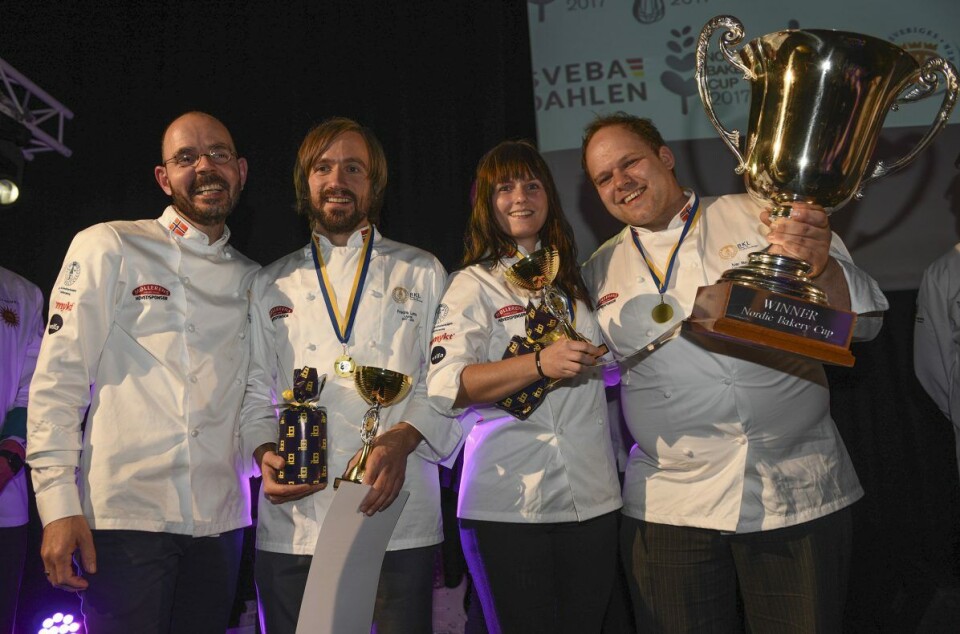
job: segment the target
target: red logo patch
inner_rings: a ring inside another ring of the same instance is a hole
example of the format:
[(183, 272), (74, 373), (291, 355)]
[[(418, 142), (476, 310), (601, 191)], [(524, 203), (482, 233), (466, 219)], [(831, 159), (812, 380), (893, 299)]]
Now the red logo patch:
[(598, 309), (603, 307), (614, 302), (618, 297), (618, 293), (610, 293), (605, 295), (598, 300), (597, 307)]
[(170, 291), (164, 287), (154, 284), (146, 284), (138, 287), (133, 290), (132, 295), (139, 301), (147, 299), (155, 299), (166, 300), (170, 295)]
[(67, 302), (55, 301), (55, 309), (61, 311), (66, 312), (70, 312), (74, 306), (74, 302)]
[(269, 314), (271, 321), (274, 321), (278, 319), (285, 318), (290, 314), (292, 314), (293, 310), (292, 308), (285, 306), (279, 305), (270, 309)]
[(454, 338), (454, 334), (445, 333), (441, 333), (434, 336), (431, 341), (431, 346), (445, 341), (449, 341)]
[(525, 308), (519, 305), (514, 304), (514, 305), (505, 306), (498, 310), (493, 316), (497, 319), (503, 319), (515, 316), (526, 312)]

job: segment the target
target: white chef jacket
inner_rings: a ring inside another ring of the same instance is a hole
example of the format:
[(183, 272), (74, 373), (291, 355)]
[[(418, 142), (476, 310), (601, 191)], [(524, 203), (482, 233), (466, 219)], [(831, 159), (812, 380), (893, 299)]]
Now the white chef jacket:
[[(762, 350), (686, 331), (645, 358), (622, 365), (621, 399), (626, 422), (637, 444), (633, 447), (624, 479), (624, 514), (655, 523), (743, 532), (780, 528), (820, 517), (851, 504), (863, 494), (849, 457), (830, 414), (828, 384), (820, 363), (776, 351)], [(607, 344), (620, 355), (635, 351), (690, 314), (698, 287), (715, 283), (726, 269), (745, 263), (749, 254), (767, 247), (766, 227), (758, 220), (762, 207), (745, 194), (701, 200), (701, 216), (680, 248), (665, 298), (674, 308), (673, 321), (656, 325), (650, 313), (661, 298), (630, 233), (635, 230), (644, 248), (661, 271), (684, 226), (679, 213), (662, 232), (628, 227), (600, 247), (584, 266), (585, 281), (596, 299), (598, 321)], [(854, 266), (840, 239), (834, 234), (830, 253), (842, 267), (850, 290), (851, 310), (859, 314), (855, 337), (872, 338), (880, 328), (880, 317), (863, 315), (889, 307), (876, 282)]]
[(958, 435), (957, 446), (957, 457), (960, 464), (960, 368), (960, 275), (960, 243), (950, 251), (933, 262), (924, 273), (918, 296), (914, 334), (914, 362), (916, 375), (921, 384), (940, 409), (952, 422)]
[[(241, 452), (238, 418), (248, 366), (248, 290), (258, 266), (229, 245), (229, 229), (213, 244), (169, 206), (158, 220), (122, 221), (99, 224), (80, 232), (73, 240), (51, 298), (49, 326), (42, 345), (31, 390), (28, 417), (28, 459), (32, 467), (38, 507), (44, 525), (62, 517), (83, 514), (93, 529), (124, 529), (206, 536), (250, 525), (248, 470), (241, 463)], [(73, 471), (79, 466), (79, 491)], [(89, 407), (85, 431), (80, 425)]]
[[(278, 440), (277, 396), (291, 387), (294, 371), (307, 365), (328, 376), (318, 403), (327, 409), (328, 487), (306, 498), (277, 505), (266, 500), (261, 492), (258, 508), (257, 549), (297, 555), (313, 554), (321, 524), (334, 496), (333, 479), (341, 475), (361, 445), (360, 426), (369, 406), (357, 392), (352, 379), (335, 375), (332, 364), (344, 351), (328, 315), (309, 245), (265, 267), (254, 281), (252, 309), (252, 362), (242, 414), (250, 448)], [(453, 451), (460, 439), (460, 427), (427, 406), (425, 380), (430, 333), (446, 274), (438, 259), (425, 251), (384, 238), (374, 228), (373, 249), (353, 329), (346, 346), (357, 365), (379, 367), (410, 375), (414, 386), (403, 400), (381, 409), (380, 434), (402, 421), (415, 426), (425, 439), (408, 458), (403, 489), (410, 494), (388, 546), (389, 551), (434, 545), (442, 541), (437, 462)], [(323, 235), (318, 237), (325, 266), (335, 288), (340, 315), (346, 314), (350, 290), (362, 249), (364, 230), (357, 230), (343, 247), (335, 247)]]
[[(447, 286), (434, 330), (428, 388), (431, 404), (446, 415), (468, 417), (477, 422), (466, 437), (457, 516), (468, 519), (521, 523), (543, 523), (583, 521), (621, 508), (619, 484), (609, 428), (602, 370), (598, 368), (559, 383), (526, 420), (519, 420), (494, 405), (476, 405), (465, 411), (454, 407), (463, 369), (468, 365), (501, 360), (512, 336), (525, 337), (525, 312), (528, 302), (540, 303), (539, 293), (529, 293), (506, 282), (503, 272), (520, 259), (512, 256), (494, 265), (476, 264), (454, 273)], [(576, 329), (588, 340), (600, 342), (596, 320), (584, 302), (575, 302)]]
[[(27, 407), (30, 381), (34, 371), (43, 331), (43, 296), (38, 287), (22, 277), (0, 266), (0, 426), (10, 409)], [(28, 522), (26, 470), (22, 469), (0, 492), (0, 528), (22, 526)], [(23, 445), (26, 439), (18, 435), (9, 436)]]

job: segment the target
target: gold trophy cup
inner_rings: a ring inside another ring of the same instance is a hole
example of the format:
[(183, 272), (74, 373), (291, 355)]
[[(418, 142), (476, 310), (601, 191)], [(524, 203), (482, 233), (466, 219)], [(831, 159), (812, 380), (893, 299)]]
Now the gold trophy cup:
[(403, 399), (409, 391), (412, 385), (411, 377), (395, 371), (369, 366), (357, 366), (354, 375), (355, 387), (364, 400), (371, 405), (363, 417), (360, 434), (362, 449), (356, 464), (346, 470), (342, 477), (335, 479), (334, 488), (337, 488), (342, 480), (361, 483), (365, 474), (367, 461), (372, 447), (372, 443), (378, 433), (380, 420), (380, 411), (382, 407), (391, 405)]
[(528, 291), (541, 293), (541, 299), (544, 306), (551, 315), (558, 320), (561, 332), (556, 333), (572, 340), (588, 341), (574, 329), (565, 296), (553, 283), (559, 271), (560, 259), (557, 250), (551, 247), (544, 247), (521, 259), (504, 272), (508, 281), (518, 287)]
[[(540, 293), (543, 306), (558, 322), (559, 327), (552, 333), (540, 340), (545, 344), (553, 343), (562, 336), (576, 341), (591, 342), (574, 329), (566, 297), (562, 291), (553, 285), (555, 279), (559, 271), (560, 259), (558, 251), (552, 247), (544, 247), (521, 259), (505, 271), (505, 277), (511, 284), (528, 291)], [(607, 352), (607, 345), (600, 344), (601, 356)], [(605, 365), (612, 362), (599, 362), (594, 365)]]
[[(902, 49), (886, 41), (861, 34), (827, 30), (783, 30), (754, 39), (735, 52), (730, 49), (743, 39), (743, 25), (732, 16), (718, 16), (709, 21), (701, 32), (696, 53), (699, 90), (707, 116), (738, 161), (736, 172), (743, 175), (749, 195), (771, 207), (772, 218), (788, 218), (791, 202), (819, 203), (829, 214), (861, 194), (862, 186), (909, 164), (945, 126), (958, 96), (957, 70), (943, 58), (933, 57), (920, 64)], [(769, 252), (751, 253), (748, 264), (727, 271), (715, 285), (700, 288), (689, 322), (692, 330), (798, 354), (839, 365), (852, 366), (854, 361), (849, 349), (856, 314), (831, 307), (824, 292), (809, 280), (810, 265), (801, 260)], [(911, 151), (893, 163), (876, 162), (869, 176), (864, 178), (887, 112), (936, 93), (939, 73), (946, 83), (942, 104), (931, 127)], [(725, 59), (742, 72), (752, 89), (747, 135), (741, 148), (740, 132), (727, 130), (714, 114), (705, 68), (712, 34), (724, 28), (718, 44)]]

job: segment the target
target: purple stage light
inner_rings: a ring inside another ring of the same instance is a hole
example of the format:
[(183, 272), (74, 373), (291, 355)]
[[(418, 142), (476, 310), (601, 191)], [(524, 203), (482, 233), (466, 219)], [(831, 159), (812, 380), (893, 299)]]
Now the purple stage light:
[(82, 632), (82, 624), (71, 614), (66, 614), (58, 612), (43, 620), (42, 625), (42, 629), (38, 630), (37, 634), (74, 634)]

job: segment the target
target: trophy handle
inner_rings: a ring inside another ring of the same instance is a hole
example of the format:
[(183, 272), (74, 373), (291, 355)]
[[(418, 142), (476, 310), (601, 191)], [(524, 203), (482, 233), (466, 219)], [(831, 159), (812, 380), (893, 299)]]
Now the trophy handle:
[(956, 68), (942, 57), (928, 59), (920, 68), (914, 87), (894, 103), (892, 107), (896, 111), (900, 102), (912, 103), (929, 96), (935, 91), (938, 85), (937, 73), (943, 75), (946, 85), (944, 97), (940, 108), (931, 126), (913, 149), (902, 158), (888, 165), (878, 160), (870, 175), (862, 180), (855, 195), (856, 199), (862, 199), (863, 195), (862, 190), (865, 185), (882, 177), (896, 172), (914, 160), (944, 128), (956, 103), (960, 87)]
[(720, 50), (730, 64), (742, 71), (746, 80), (751, 81), (756, 78), (752, 70), (746, 67), (729, 47), (737, 44), (743, 39), (744, 31), (742, 23), (734, 16), (722, 15), (712, 19), (704, 26), (699, 37), (696, 54), (696, 76), (699, 92), (707, 117), (738, 160), (738, 165), (735, 170), (737, 174), (742, 174), (746, 168), (744, 157), (739, 148), (740, 134), (738, 130), (727, 130), (716, 116), (707, 85), (706, 66), (708, 50), (712, 34), (721, 27), (726, 29), (719, 39)]

